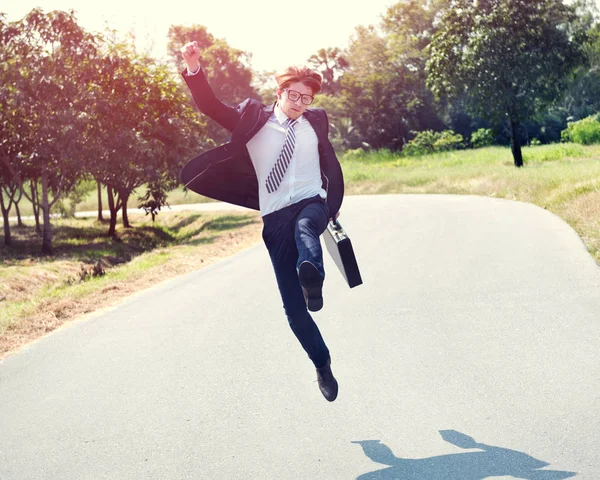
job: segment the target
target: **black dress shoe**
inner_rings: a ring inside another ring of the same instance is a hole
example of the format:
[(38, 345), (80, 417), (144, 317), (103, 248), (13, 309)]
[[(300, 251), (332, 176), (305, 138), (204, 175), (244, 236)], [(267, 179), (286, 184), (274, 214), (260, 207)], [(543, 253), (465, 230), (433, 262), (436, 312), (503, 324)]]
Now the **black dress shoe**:
[(317, 378), (320, 390), (323, 395), (329, 402), (333, 402), (337, 398), (338, 392), (338, 384), (331, 370), (331, 360), (329, 359), (326, 365), (322, 367), (316, 369), (317, 373)]
[(307, 306), (309, 311), (315, 312), (320, 310), (323, 306), (322, 288), (323, 282), (323, 278), (315, 266), (311, 262), (305, 261), (300, 265), (299, 272), (299, 279)]

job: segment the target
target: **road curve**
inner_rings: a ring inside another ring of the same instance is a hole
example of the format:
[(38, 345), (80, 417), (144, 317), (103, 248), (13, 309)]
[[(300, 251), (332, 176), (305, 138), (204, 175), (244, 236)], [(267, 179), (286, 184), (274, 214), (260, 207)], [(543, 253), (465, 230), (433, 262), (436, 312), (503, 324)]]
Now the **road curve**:
[(600, 469), (600, 269), (574, 231), (555, 215), (529, 204), (482, 197), (437, 195), (391, 195), (346, 198), (340, 219), (351, 235), (365, 284), (350, 290), (326, 257), (325, 308), (314, 315), (329, 346), (340, 387), (339, 398), (331, 405), (319, 395), (313, 368), (287, 326), (266, 250), (260, 245), (194, 273), (162, 283), (107, 311), (73, 322), (0, 362), (0, 476), (1, 480), (200, 479), (331, 479), (474, 480), (494, 478), (557, 479), (570, 478), (598, 480)]

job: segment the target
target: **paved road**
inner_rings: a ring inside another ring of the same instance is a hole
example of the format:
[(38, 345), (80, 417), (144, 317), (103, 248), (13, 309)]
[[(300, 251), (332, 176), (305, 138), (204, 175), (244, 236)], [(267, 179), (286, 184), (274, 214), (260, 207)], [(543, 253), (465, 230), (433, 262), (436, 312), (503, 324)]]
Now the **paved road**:
[(526, 204), (480, 197), (409, 196), (349, 197), (339, 218), (352, 235), (366, 284), (350, 291), (329, 261), (324, 310), (314, 315), (332, 351), (334, 371), (341, 385), (338, 400), (330, 405), (319, 395), (313, 368), (286, 325), (266, 251), (261, 245), (198, 272), (158, 285), (117, 307), (57, 331), (0, 363), (0, 476), (1, 480), (200, 479), (362, 479), (442, 480), (600, 478), (600, 269), (568, 225), (545, 210)]

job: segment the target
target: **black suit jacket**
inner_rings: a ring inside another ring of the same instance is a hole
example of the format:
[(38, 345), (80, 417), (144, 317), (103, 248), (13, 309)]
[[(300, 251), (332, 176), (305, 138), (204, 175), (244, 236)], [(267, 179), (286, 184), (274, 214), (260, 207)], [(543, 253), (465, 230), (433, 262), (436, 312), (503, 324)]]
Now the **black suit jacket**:
[[(185, 70), (182, 74), (200, 111), (216, 121), (231, 132), (231, 140), (227, 143), (198, 155), (187, 163), (182, 170), (181, 179), (184, 185), (191, 190), (208, 197), (257, 210), (259, 210), (258, 183), (254, 168), (245, 145), (265, 124), (273, 112), (274, 105), (266, 106), (253, 99), (248, 99), (234, 107), (225, 104), (215, 97), (202, 71), (195, 75), (188, 76)], [(305, 111), (304, 115), (313, 128), (318, 138), (320, 162), (323, 185), (326, 190), (330, 216), (334, 217), (341, 207), (344, 190), (342, 170), (333, 148), (328, 139), (328, 120), (324, 109), (310, 108)]]

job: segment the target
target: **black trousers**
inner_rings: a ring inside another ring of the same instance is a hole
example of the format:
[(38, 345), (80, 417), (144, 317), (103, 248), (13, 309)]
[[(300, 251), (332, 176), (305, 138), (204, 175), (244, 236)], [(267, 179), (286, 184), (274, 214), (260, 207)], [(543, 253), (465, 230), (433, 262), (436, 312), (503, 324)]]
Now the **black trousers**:
[(303, 261), (310, 261), (316, 267), (324, 278), (322, 250), (319, 237), (326, 229), (329, 217), (328, 205), (319, 195), (299, 202), (264, 216), (263, 240), (268, 250), (272, 262), (284, 308), (290, 327), (316, 368), (324, 366), (329, 358), (329, 351), (316, 324), (307, 309), (298, 276), (298, 268)]

